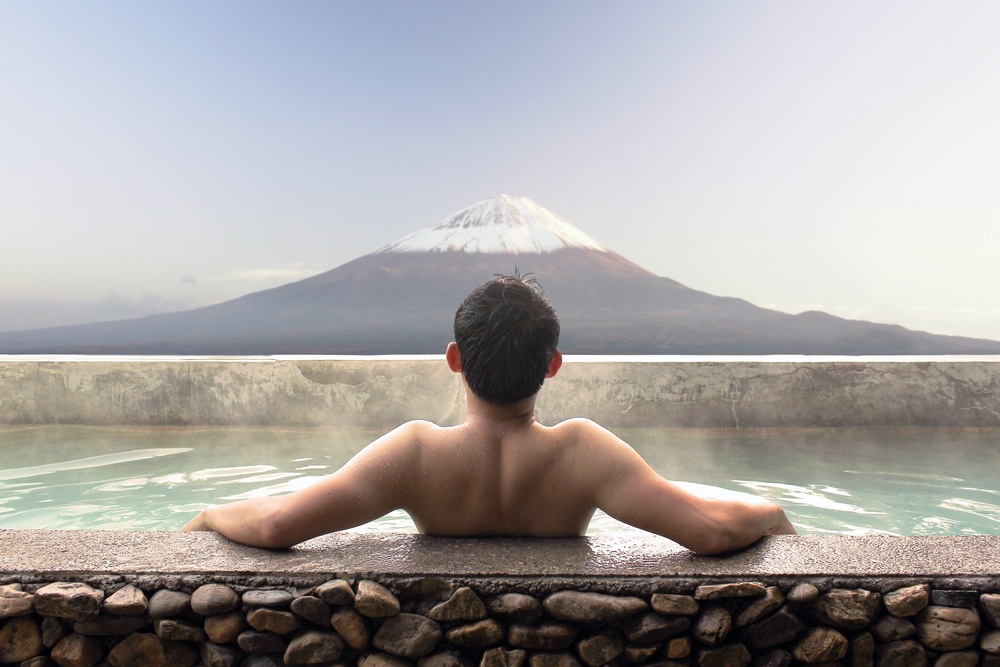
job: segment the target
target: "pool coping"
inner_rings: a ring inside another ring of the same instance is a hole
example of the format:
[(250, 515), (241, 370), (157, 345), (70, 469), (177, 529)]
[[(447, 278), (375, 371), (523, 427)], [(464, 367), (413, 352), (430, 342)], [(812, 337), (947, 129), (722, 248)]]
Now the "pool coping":
[(826, 587), (859, 585), (888, 590), (910, 581), (930, 583), (940, 588), (975, 588), (981, 592), (1000, 591), (1000, 536), (770, 536), (747, 548), (721, 556), (699, 556), (663, 538), (642, 534), (556, 539), (510, 538), (443, 538), (416, 534), (344, 532), (327, 535), (281, 551), (242, 546), (210, 532), (31, 530), (0, 529), (0, 583), (57, 581), (120, 581), (181, 584), (190, 588), (209, 581), (240, 582), (248, 586), (311, 586), (333, 578), (374, 578), (398, 581), (436, 577), (457, 581), (489, 581), (498, 585), (515, 580), (554, 591), (570, 582), (639, 585), (648, 584), (661, 589), (672, 580), (682, 589), (691, 581), (815, 581)]

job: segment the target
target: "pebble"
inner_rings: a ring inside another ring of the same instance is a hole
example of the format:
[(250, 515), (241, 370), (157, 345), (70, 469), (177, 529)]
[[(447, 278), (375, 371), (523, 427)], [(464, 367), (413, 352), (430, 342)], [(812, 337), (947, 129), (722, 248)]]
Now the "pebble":
[(871, 625), (871, 632), (881, 643), (887, 643), (907, 639), (916, 633), (916, 626), (911, 622), (902, 618), (890, 615), (881, 618)]
[(981, 626), (981, 621), (975, 610), (958, 607), (949, 607), (933, 605), (925, 608), (917, 617), (917, 634), (921, 643), (929, 649), (941, 651), (961, 650), (973, 646)]
[(757, 597), (766, 594), (766, 588), (763, 584), (755, 582), (741, 582), (724, 584), (702, 585), (697, 587), (694, 596), (696, 600), (715, 600), (723, 598), (748, 597)]
[(104, 653), (103, 643), (95, 637), (88, 637), (74, 633), (67, 635), (54, 645), (51, 652), (51, 658), (63, 667), (81, 667), (94, 665), (100, 660)]
[(149, 599), (147, 613), (151, 619), (165, 618), (182, 615), (190, 609), (191, 605), (191, 595), (183, 592), (162, 589), (155, 592)]
[(220, 584), (205, 584), (196, 589), (191, 596), (190, 602), (191, 608), (194, 612), (203, 616), (210, 616), (222, 614), (235, 610), (240, 604), (240, 596), (230, 587)]
[(236, 640), (240, 633), (247, 629), (246, 616), (240, 611), (234, 611), (224, 614), (208, 617), (204, 620), (203, 627), (207, 636), (212, 642), (221, 644), (230, 643)]
[(34, 596), (18, 591), (19, 595), (9, 594), (11, 595), (0, 595), (0, 620), (14, 617), (28, 615), (35, 612), (35, 607)]
[(980, 648), (989, 653), (994, 654), (1000, 654), (1000, 630), (995, 630), (983, 634), (980, 640)]
[[(396, 616), (400, 613), (400, 602), (387, 588), (376, 582), (368, 580), (363, 580), (359, 583), (357, 593), (354, 599), (354, 607), (361, 614), (369, 618), (384, 618)], [(321, 599), (327, 600), (320, 594)]]
[(283, 590), (252, 590), (245, 592), (242, 596), (242, 603), (252, 607), (278, 607), (280, 608), (287, 607), (295, 597), (290, 592)]
[(812, 611), (819, 620), (836, 628), (855, 629), (863, 628), (870, 623), (878, 609), (880, 598), (879, 594), (861, 589), (832, 589), (816, 598), (812, 604)]
[(104, 592), (82, 583), (74, 583), (56, 582), (40, 588), (34, 595), (36, 612), (43, 616), (51, 616), (76, 620), (83, 620), (98, 617), (104, 597)]
[(767, 588), (764, 596), (755, 600), (746, 607), (735, 619), (735, 625), (738, 627), (743, 627), (756, 622), (778, 609), (784, 602), (784, 596), (781, 591), (777, 586), (771, 586)]
[(162, 639), (176, 641), (184, 641), (196, 643), (205, 641), (207, 637), (205, 630), (202, 627), (189, 622), (173, 619), (158, 619), (153, 622), (154, 632)]
[(732, 618), (728, 611), (722, 607), (709, 607), (699, 616), (694, 625), (692, 632), (695, 639), (707, 645), (715, 645), (725, 640), (732, 627)]
[(436, 621), (420, 615), (405, 613), (401, 613), (385, 620), (379, 628), (372, 640), (372, 644), (375, 648), (399, 657), (416, 658), (430, 654), (441, 639), (443, 634), (441, 627)]
[(501, 648), (494, 648), (485, 651), (481, 661), (479, 667), (523, 667), (527, 662), (527, 654), (524, 650), (516, 649), (512, 650)]
[(744, 667), (752, 662), (752, 657), (748, 649), (741, 642), (720, 647), (705, 649), (700, 652), (698, 658), (698, 663), (700, 667)]
[(514, 624), (509, 627), (507, 637), (507, 643), (516, 648), (534, 650), (558, 650), (567, 648), (573, 643), (578, 633), (574, 626), (561, 623), (543, 621), (536, 625)]
[(149, 624), (146, 618), (135, 616), (123, 616), (101, 615), (96, 618), (74, 622), (73, 631), (81, 635), (100, 636), (123, 636), (137, 631), (144, 628)]
[(889, 613), (898, 617), (907, 617), (914, 616), (927, 606), (930, 598), (930, 586), (925, 584), (901, 588), (886, 594), (883, 600), (884, 605)]
[(852, 667), (874, 667), (875, 663), (875, 640), (873, 635), (869, 632), (862, 632), (850, 640), (850, 651), (852, 663)]
[(487, 602), (488, 610), (494, 614), (507, 617), (516, 622), (529, 624), (537, 622), (543, 614), (542, 604), (535, 598), (528, 595), (516, 593), (507, 593), (490, 598)]
[(106, 613), (123, 616), (139, 616), (145, 614), (148, 608), (148, 601), (144, 593), (139, 589), (132, 585), (126, 585), (104, 600), (103, 605), (103, 611)]
[(200, 656), (194, 646), (181, 642), (173, 642), (162, 640), (153, 633), (135, 633), (127, 636), (109, 652), (107, 660), (114, 667), (131, 667), (135, 665), (141, 665), (145, 667), (194, 667)]
[(69, 631), (68, 627), (60, 620), (54, 617), (43, 617), (41, 624), (41, 629), (43, 644), (50, 648), (56, 645)]
[(786, 596), (789, 603), (797, 604), (805, 604), (814, 600), (820, 593), (819, 589), (814, 585), (807, 583), (799, 583), (792, 587)]
[(991, 626), (995, 628), (1000, 628), (1000, 594), (984, 594), (980, 596), (980, 606)]
[(586, 624), (607, 623), (619, 621), (649, 608), (648, 602), (636, 597), (620, 597), (596, 593), (573, 591), (561, 591), (550, 595), (543, 600), (542, 606), (546, 613), (559, 620)]
[(292, 639), (284, 653), (284, 662), (288, 665), (316, 665), (336, 661), (341, 655), (344, 648), (344, 641), (335, 633), (316, 630), (306, 630), (299, 633)]
[(748, 641), (752, 647), (758, 649), (767, 648), (792, 641), (797, 635), (805, 629), (804, 623), (786, 608), (782, 608), (771, 616), (748, 627), (745, 632)]
[(627, 639), (632, 642), (643, 643), (659, 642), (685, 631), (690, 627), (691, 623), (688, 617), (666, 616), (653, 612), (631, 617), (623, 624), (623, 630)]
[(934, 667), (976, 667), (979, 663), (979, 654), (975, 651), (956, 651), (954, 652), (947, 652), (940, 655), (934, 663)]
[(641, 645), (630, 644), (625, 647), (624, 651), (625, 659), (630, 663), (644, 663), (656, 653), (661, 648), (661, 644)]
[(291, 611), (306, 620), (321, 627), (326, 627), (329, 623), (331, 615), (331, 607), (319, 598), (311, 595), (305, 595), (295, 598), (290, 604)]
[(582, 640), (577, 645), (577, 654), (582, 661), (591, 667), (600, 667), (613, 661), (624, 652), (624, 641), (618, 636), (609, 632), (604, 632), (593, 635)]
[(651, 606), (658, 613), (670, 616), (676, 615), (683, 616), (692, 616), (697, 614), (700, 606), (693, 596), (687, 595), (663, 594), (659, 593), (653, 595), (651, 599)]
[(236, 667), (240, 664), (240, 660), (242, 653), (237, 647), (221, 645), (211, 642), (201, 642), (199, 645), (199, 654), (202, 662), (205, 667)]
[(358, 667), (412, 667), (411, 661), (403, 658), (384, 653), (365, 654), (358, 662)]
[(279, 610), (268, 608), (257, 608), (250, 611), (246, 617), (247, 623), (256, 630), (264, 632), (271, 632), (281, 635), (289, 635), (301, 627), (301, 622), (298, 616), (289, 611)]
[(28, 616), (19, 616), (5, 622), (0, 629), (0, 663), (19, 663), (40, 655), (44, 647), (38, 620), (34, 617)]
[(364, 618), (354, 610), (349, 608), (342, 608), (333, 613), (330, 618), (330, 624), (344, 639), (353, 649), (366, 649), (370, 642), (370, 633)]
[(475, 592), (470, 587), (461, 587), (454, 592), (449, 599), (434, 606), (428, 613), (428, 617), (436, 621), (444, 622), (481, 620), (486, 618), (488, 614), (486, 606)]
[(570, 653), (561, 652), (559, 653), (540, 653), (532, 654), (529, 658), (529, 663), (531, 667), (580, 667), (580, 663), (576, 656)]
[(903, 640), (880, 645), (878, 652), (878, 667), (925, 667), (927, 663), (927, 655), (924, 647), (914, 640)]
[(963, 590), (933, 590), (931, 594), (931, 603), (935, 605), (944, 606), (959, 607), (973, 609), (977, 606), (979, 595), (977, 591)]
[(419, 659), (416, 667), (474, 667), (472, 662), (465, 654), (458, 651), (450, 650), (445, 650)]
[(796, 643), (792, 651), (793, 657), (797, 660), (808, 663), (819, 663), (839, 660), (846, 656), (849, 645), (847, 638), (839, 632), (831, 628), (819, 627), (814, 627), (807, 630), (803, 637)]
[(287, 640), (282, 636), (274, 633), (251, 630), (247, 630), (237, 635), (237, 643), (240, 649), (249, 654), (270, 653), (284, 653), (288, 644)]
[(313, 593), (323, 601), (328, 604), (337, 606), (354, 604), (356, 595), (347, 581), (339, 579), (326, 582), (316, 587)]
[(446, 633), (445, 638), (449, 643), (462, 648), (482, 648), (502, 642), (506, 635), (505, 627), (494, 619), (486, 619), (470, 624), (462, 625), (449, 629)]

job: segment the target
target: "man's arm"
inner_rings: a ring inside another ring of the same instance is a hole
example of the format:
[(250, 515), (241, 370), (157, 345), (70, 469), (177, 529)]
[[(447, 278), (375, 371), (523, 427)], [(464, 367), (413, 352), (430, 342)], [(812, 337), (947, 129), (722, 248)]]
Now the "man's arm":
[(625, 523), (666, 537), (698, 553), (705, 554), (721, 553), (748, 545), (767, 534), (794, 534), (795, 530), (779, 505), (764, 500), (754, 501), (704, 498), (693, 494), (662, 478), (628, 445), (609, 432), (590, 422), (583, 427), (595, 429), (587, 436), (596, 440), (594, 450), (597, 460), (587, 461), (600, 475), (595, 484), (595, 504), (609, 515)]
[(408, 492), (408, 472), (417, 447), (422, 426), (415, 421), (399, 427), (366, 447), (336, 472), (311, 485), (287, 495), (252, 499), (206, 508), (185, 526), (182, 530), (214, 530), (234, 541), (253, 546), (276, 548), (288, 547), (313, 537), (359, 525), (377, 518), (402, 505)]

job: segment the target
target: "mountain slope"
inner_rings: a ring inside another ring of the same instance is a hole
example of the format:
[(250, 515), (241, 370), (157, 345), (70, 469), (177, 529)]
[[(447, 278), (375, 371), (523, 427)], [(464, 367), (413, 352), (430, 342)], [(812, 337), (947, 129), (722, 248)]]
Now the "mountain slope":
[(130, 320), (0, 334), (0, 353), (233, 354), (359, 354), (440, 353), (451, 339), (451, 323), (456, 307), (469, 292), (498, 273), (533, 273), (558, 309), (563, 326), (561, 349), (569, 354), (1000, 354), (999, 342), (924, 334), (893, 326), (845, 320), (821, 313), (790, 315), (759, 308), (743, 300), (710, 295), (653, 274), (617, 254), (529, 199), (502, 195), (478, 203), (369, 254), (320, 275), (205, 308)]

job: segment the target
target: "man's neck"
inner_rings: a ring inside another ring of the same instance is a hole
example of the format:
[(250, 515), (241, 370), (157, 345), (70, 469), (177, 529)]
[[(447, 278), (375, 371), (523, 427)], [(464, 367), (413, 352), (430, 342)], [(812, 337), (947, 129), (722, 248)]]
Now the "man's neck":
[(529, 423), (534, 421), (535, 405), (535, 396), (523, 400), (509, 405), (495, 405), (482, 400), (475, 396), (471, 391), (466, 388), (467, 408), (467, 413), (469, 421), (485, 420), (496, 423)]

